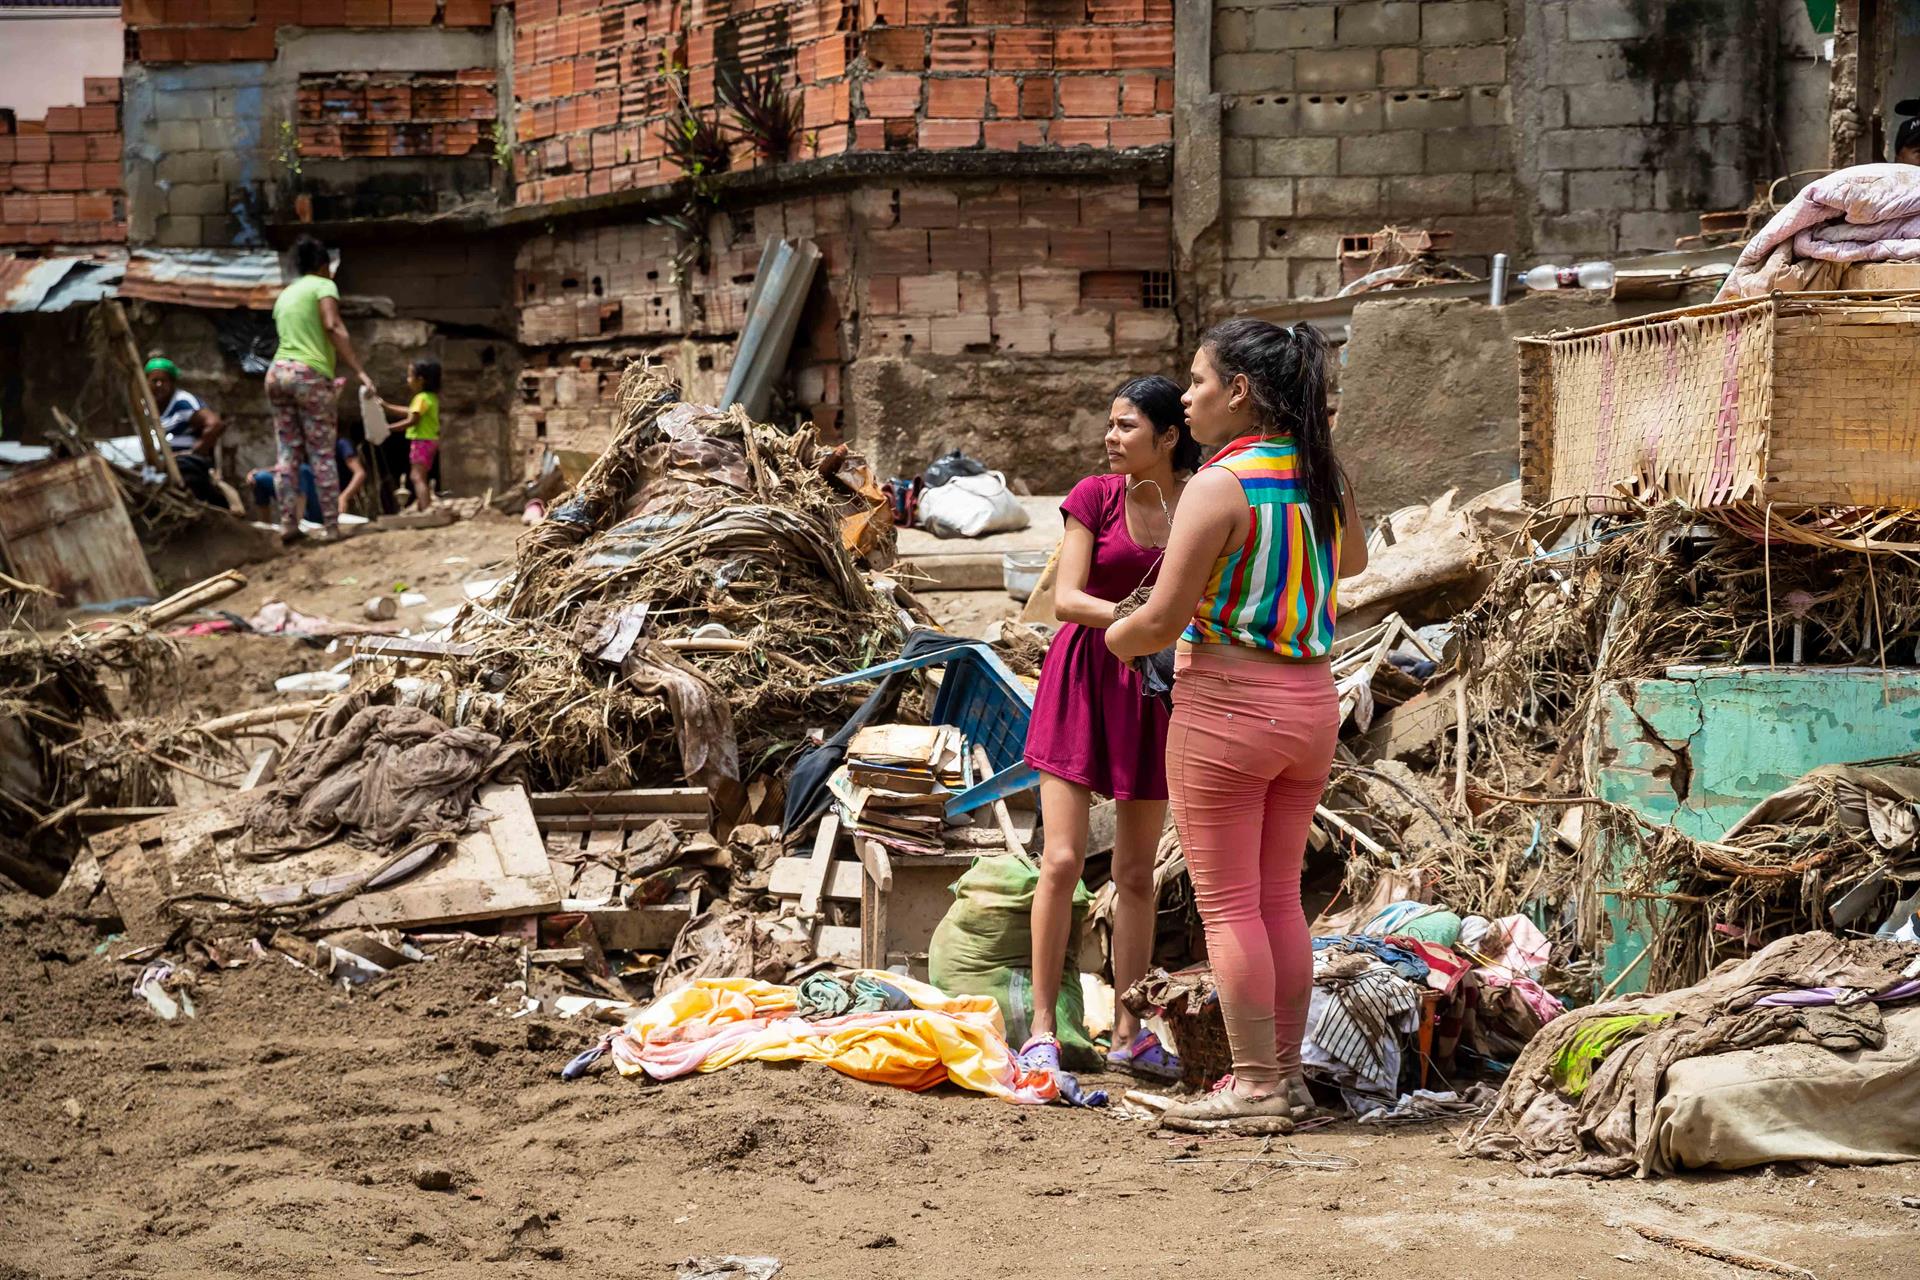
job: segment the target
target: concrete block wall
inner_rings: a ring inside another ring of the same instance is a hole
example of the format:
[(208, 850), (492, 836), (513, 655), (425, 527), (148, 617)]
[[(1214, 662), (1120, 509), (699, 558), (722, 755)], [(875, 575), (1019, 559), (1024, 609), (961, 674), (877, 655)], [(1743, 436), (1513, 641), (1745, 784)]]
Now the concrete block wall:
[(679, 109), (670, 74), (693, 111), (715, 113), (721, 74), (774, 72), (793, 95), (801, 126), (786, 156), (762, 158), (745, 142), (733, 146), (730, 168), (830, 157), (851, 151), (924, 150), (1132, 149), (1171, 142), (1172, 0), (867, 0), (751, 0), (725, 7), (680, 0), (616, 3), (588, 0), (518, 0), (515, 9), (515, 188), (521, 204), (550, 203), (665, 182), (680, 176), (660, 136)]
[(118, 79), (89, 77), (83, 82), (84, 103), (50, 108), (42, 120), (18, 119), (10, 112), (0, 113), (0, 249), (61, 246), (82, 247), (125, 242), (127, 233), (121, 164), (120, 83)]
[[(1698, 233), (1698, 212), (1744, 207), (1753, 197), (1755, 178), (1774, 176), (1781, 161), (1775, 106), (1782, 96), (1777, 37), (1789, 15), (1778, 5), (1737, 0), (1694, 0), (1684, 5), (1657, 6), (1633, 0), (1529, 0), (1527, 30), (1515, 50), (1528, 72), (1515, 112), (1520, 181), (1530, 195), (1531, 249), (1544, 258), (1563, 260), (1574, 255), (1616, 255), (1671, 247), (1676, 236)], [(1817, 64), (1801, 64), (1794, 75), (1821, 78)]]
[(516, 450), (529, 463), (546, 447), (596, 451), (611, 437), (620, 372), (629, 358), (648, 358), (673, 370), (693, 395), (718, 395), (729, 369), (761, 245), (769, 238), (807, 236), (825, 255), (788, 365), (786, 416), (813, 422), (829, 440), (846, 436), (888, 470), (909, 473), (932, 459), (939, 446), (970, 448), (1038, 487), (1069, 484), (1095, 467), (1110, 394), (1130, 372), (1170, 372), (1179, 360), (1173, 302), (1167, 191), (1138, 183), (1088, 180), (1067, 182), (955, 182), (861, 185), (850, 191), (773, 201), (716, 215), (708, 229), (708, 265), (675, 282), (668, 263), (675, 242), (671, 230), (642, 223), (543, 233), (522, 243), (514, 271), (521, 340), (529, 348), (516, 409)]
[(1396, 224), (1452, 230), (1454, 253), (1473, 258), (1505, 248), (1514, 240), (1508, 5), (1502, 0), (1409, 0), (1256, 4), (1246, 0), (1219, 0), (1214, 9), (1213, 88), (1222, 95), (1223, 302), (1230, 308), (1250, 301), (1327, 295), (1339, 289), (1339, 238)]
[(492, 151), (492, 126), (497, 117), (496, 70), (490, 66), (447, 72), (320, 72), (300, 75), (297, 94), (297, 143), (303, 158), (462, 156)]

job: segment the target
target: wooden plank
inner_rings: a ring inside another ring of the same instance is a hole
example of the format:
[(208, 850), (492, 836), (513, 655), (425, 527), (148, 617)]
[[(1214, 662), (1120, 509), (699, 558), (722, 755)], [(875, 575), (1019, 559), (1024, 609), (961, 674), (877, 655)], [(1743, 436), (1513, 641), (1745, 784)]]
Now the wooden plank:
[(1003, 554), (992, 552), (964, 552), (952, 554), (916, 556), (902, 561), (893, 572), (913, 591), (944, 591), (1005, 590)]
[(135, 807), (82, 809), (75, 815), (83, 833), (93, 834), (164, 816), (175, 812), (175, 806), (143, 806)]
[[(773, 865), (767, 892), (777, 897), (798, 899), (813, 876), (814, 858), (788, 857), (779, 860)], [(828, 900), (857, 901), (866, 871), (859, 861), (837, 858), (822, 890), (822, 896)]]
[(272, 781), (276, 774), (280, 751), (278, 746), (269, 746), (258, 753), (243, 778), (238, 789), (242, 791), (247, 791), (263, 786)]
[(861, 915), (861, 941), (860, 952), (863, 965), (870, 968), (884, 968), (888, 945), (887, 915), (893, 883), (891, 861), (888, 852), (882, 845), (872, 840), (856, 838), (855, 843), (864, 870)]
[(815, 949), (817, 957), (844, 966), (865, 966), (862, 957), (863, 935), (860, 929), (847, 926), (821, 926), (815, 934)]
[(562, 911), (579, 912), (591, 920), (603, 948), (612, 951), (662, 951), (670, 948), (691, 917), (690, 904), (657, 904), (635, 907), (626, 907), (569, 899), (562, 902)]
[(593, 815), (604, 813), (618, 816), (639, 813), (665, 814), (669, 813), (696, 814), (705, 817), (710, 813), (711, 799), (707, 788), (688, 788), (638, 789), (598, 791), (535, 792), (529, 796), (529, 806), (536, 816), (579, 814)]
[(123, 376), (128, 379), (128, 398), (136, 428), (142, 439), (146, 463), (166, 472), (170, 484), (176, 489), (184, 489), (184, 483), (161, 422), (161, 407), (156, 403), (146, 377), (138, 346), (122, 305), (117, 299), (107, 299), (100, 305), (107, 325), (118, 344), (110, 344), (110, 353), (122, 367)]
[(840, 830), (840, 824), (836, 813), (830, 810), (820, 820), (810, 860), (809, 875), (803, 884), (799, 902), (799, 912), (803, 918), (811, 920), (819, 915), (821, 896), (833, 867), (835, 851)]
[(153, 599), (160, 592), (122, 503), (108, 464), (95, 454), (39, 465), (0, 482), (0, 546), (13, 576), (54, 590), (66, 606), (139, 597)]
[[(164, 903), (180, 893), (209, 893), (243, 902), (285, 903), (334, 892), (357, 883), (384, 861), (384, 854), (355, 848), (339, 840), (275, 861), (256, 864), (239, 856), (244, 813), (253, 798), (237, 795), (197, 810), (179, 810), (103, 834), (91, 841), (105, 878), (133, 938), (142, 942), (161, 942), (172, 931)], [(353, 897), (311, 922), (314, 929), (391, 926), (409, 927), (552, 912), (561, 899), (547, 862), (546, 851), (521, 787), (490, 785), (482, 788), (477, 800), (494, 816), (477, 830), (464, 835), (433, 864), (401, 883)]]
[(407, 659), (464, 658), (473, 656), (478, 650), (476, 645), (462, 643), (442, 642), (405, 637), (362, 635), (353, 639), (354, 658), (358, 661), (370, 661)]

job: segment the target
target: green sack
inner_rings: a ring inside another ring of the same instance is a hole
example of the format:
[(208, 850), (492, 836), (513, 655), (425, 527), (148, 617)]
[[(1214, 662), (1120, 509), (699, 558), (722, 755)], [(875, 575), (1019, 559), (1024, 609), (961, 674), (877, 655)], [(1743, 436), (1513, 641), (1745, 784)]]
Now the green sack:
[[(949, 995), (990, 995), (1000, 1005), (1009, 1043), (1017, 1049), (1031, 1034), (1033, 1004), (1031, 907), (1040, 872), (1030, 860), (1014, 853), (977, 858), (953, 886), (956, 900), (932, 935), (929, 958), (930, 983)], [(1064, 1065), (1077, 1070), (1094, 1069), (1099, 1059), (1085, 1025), (1082, 993), (1076, 965), (1091, 897), (1083, 883), (1075, 885), (1065, 970), (1056, 1009), (1057, 1031)]]

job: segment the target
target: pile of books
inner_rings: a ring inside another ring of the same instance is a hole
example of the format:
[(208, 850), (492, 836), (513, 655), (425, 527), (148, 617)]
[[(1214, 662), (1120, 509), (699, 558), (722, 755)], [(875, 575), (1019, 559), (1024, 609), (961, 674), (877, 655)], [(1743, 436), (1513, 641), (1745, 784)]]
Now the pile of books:
[(954, 726), (875, 725), (860, 730), (850, 742), (845, 763), (828, 782), (843, 826), (857, 837), (865, 837), (906, 853), (937, 853), (942, 852), (946, 802), (970, 782), (970, 771), (965, 766), (966, 743), (962, 731)]

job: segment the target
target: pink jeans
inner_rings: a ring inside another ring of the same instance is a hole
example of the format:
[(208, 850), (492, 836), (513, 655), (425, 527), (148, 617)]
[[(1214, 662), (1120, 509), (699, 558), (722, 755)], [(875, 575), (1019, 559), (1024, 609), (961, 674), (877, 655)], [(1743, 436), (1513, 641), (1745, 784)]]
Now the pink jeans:
[(1239, 1080), (1262, 1089), (1298, 1072), (1311, 985), (1312, 949), (1300, 897), (1303, 858), (1312, 816), (1326, 785), (1338, 737), (1338, 699), (1327, 664), (1261, 664), (1201, 652), (1179, 656), (1167, 750), (1168, 781), (1172, 808), (1198, 905)]

